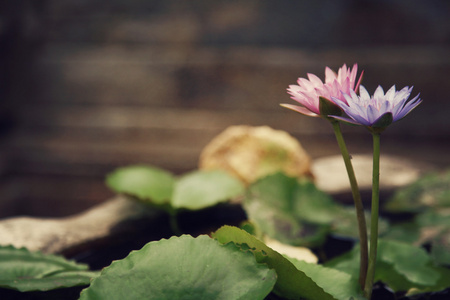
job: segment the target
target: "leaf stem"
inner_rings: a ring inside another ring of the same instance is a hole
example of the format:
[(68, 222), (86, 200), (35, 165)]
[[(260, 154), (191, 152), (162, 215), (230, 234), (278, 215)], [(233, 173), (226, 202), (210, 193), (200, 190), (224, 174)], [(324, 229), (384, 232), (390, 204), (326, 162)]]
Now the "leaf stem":
[(341, 130), (339, 122), (335, 120), (331, 120), (334, 131), (346, 168), (350, 183), (356, 212), (358, 227), (359, 231), (360, 247), (360, 265), (359, 282), (361, 289), (364, 289), (364, 285), (366, 281), (366, 276), (368, 265), (368, 243), (367, 230), (363, 206), (360, 193), (348, 150), (347, 149)]
[(178, 222), (177, 213), (175, 210), (173, 210), (169, 212), (169, 224), (171, 229), (174, 234), (178, 236), (182, 234), (182, 230), (181, 232)]
[(364, 290), (364, 294), (367, 299), (370, 300), (372, 293), (375, 270), (376, 261), (377, 255), (378, 231), (379, 202), (379, 175), (380, 153), (380, 132), (372, 132), (373, 138), (373, 166), (372, 199), (371, 216), (370, 239), (369, 265)]

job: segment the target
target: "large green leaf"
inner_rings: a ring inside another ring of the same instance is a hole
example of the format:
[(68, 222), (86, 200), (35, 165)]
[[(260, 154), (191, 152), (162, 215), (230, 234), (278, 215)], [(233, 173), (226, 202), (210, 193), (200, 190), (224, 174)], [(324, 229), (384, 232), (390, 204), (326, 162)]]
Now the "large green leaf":
[(274, 290), (279, 295), (288, 299), (319, 299), (324, 300), (331, 299), (335, 299), (332, 295), (328, 293), (302, 271), (298, 269), (287, 259), (277, 252), (268, 247), (263, 243), (245, 231), (235, 227), (227, 226), (223, 226), (212, 235), (219, 241), (224, 244), (233, 243), (239, 246), (244, 250), (251, 250), (254, 254), (258, 262), (265, 263), (270, 267), (275, 269), (278, 277)]
[[(244, 203), (244, 207), (249, 218), (261, 232), (273, 238), (289, 244), (313, 247), (323, 243), (332, 226), (342, 234), (347, 234), (342, 225), (344, 219), (348, 220), (349, 216), (346, 209), (339, 205), (327, 194), (317, 189), (313, 183), (307, 180), (299, 181), (295, 178), (289, 177), (281, 173), (276, 173), (261, 179), (250, 186)], [(351, 217), (355, 219), (348, 230), (354, 236), (356, 217)]]
[(244, 187), (242, 182), (223, 171), (216, 170), (212, 171), (195, 171), (179, 178), (176, 184), (173, 196), (171, 203), (174, 208), (183, 208), (193, 210), (203, 209), (204, 208), (215, 205), (243, 193)]
[(425, 286), (432, 286), (436, 283), (440, 276), (440, 274), (433, 268), (429, 266), (431, 259), (424, 249), (400, 242), (394, 241), (386, 241), (380, 240), (378, 247), (378, 259), (393, 266), (395, 271), (405, 276), (407, 280), (414, 284), (417, 284)]
[(87, 265), (79, 264), (56, 255), (46, 255), (39, 252), (31, 252), (24, 248), (18, 249), (10, 246), (0, 247), (0, 287), (13, 289), (21, 291), (45, 291), (55, 289), (89, 284), (91, 279), (99, 275), (98, 273), (89, 271)]
[[(393, 265), (382, 261), (377, 263), (377, 268), (375, 280), (376, 281), (380, 280), (388, 284), (389, 287), (396, 292), (401, 291), (406, 292), (406, 295), (414, 295), (424, 293), (435, 292), (440, 291), (446, 289), (450, 287), (450, 270), (446, 268), (438, 267), (432, 265), (428, 265), (428, 268), (432, 268), (439, 276), (437, 280), (431, 285), (415, 284), (408, 280), (406, 276), (400, 273), (398, 273)], [(417, 272), (421, 272), (418, 269)]]
[(172, 196), (175, 182), (175, 179), (172, 174), (164, 170), (149, 166), (135, 165), (136, 166), (131, 166), (120, 168), (109, 174), (106, 179), (106, 182), (109, 187), (116, 192), (125, 194), (136, 197), (140, 200), (146, 202), (159, 206), (163, 206), (168, 204)]
[(359, 287), (358, 281), (349, 274), (332, 268), (328, 268), (318, 264), (310, 263), (287, 257), (295, 266), (313, 280), (316, 284), (324, 289), (324, 291), (330, 294), (335, 298), (339, 300), (347, 300), (351, 297), (358, 298), (362, 293)]
[(114, 262), (102, 271), (101, 276), (92, 281), (91, 286), (82, 291), (80, 300), (104, 300), (125, 299), (129, 300), (154, 299), (162, 300), (183, 299), (263, 299), (272, 289), (276, 281), (276, 273), (266, 265), (257, 263), (253, 255), (248, 252), (243, 252), (233, 244), (223, 245), (207, 236), (194, 237), (183, 235), (146, 244), (141, 250), (131, 252), (126, 258)]
[[(355, 279), (359, 277), (360, 252), (359, 244), (349, 251), (324, 263), (324, 266), (336, 269), (349, 274)], [(378, 261), (377, 264), (378, 266)]]

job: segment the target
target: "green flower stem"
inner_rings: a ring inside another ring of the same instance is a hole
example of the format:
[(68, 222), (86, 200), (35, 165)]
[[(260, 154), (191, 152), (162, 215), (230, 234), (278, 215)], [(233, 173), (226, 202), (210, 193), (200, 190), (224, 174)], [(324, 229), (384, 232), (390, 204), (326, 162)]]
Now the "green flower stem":
[(367, 299), (370, 300), (372, 292), (377, 254), (378, 232), (379, 201), (379, 175), (380, 153), (380, 132), (372, 132), (373, 138), (373, 172), (372, 195), (371, 220), (370, 235), (370, 241), (369, 264), (368, 269), (367, 276), (364, 289), (364, 294)]
[(335, 120), (330, 120), (333, 127), (338, 144), (342, 154), (348, 175), (351, 187), (357, 218), (359, 231), (360, 247), (360, 267), (359, 282), (362, 290), (366, 281), (366, 276), (368, 265), (368, 243), (367, 230), (363, 206), (360, 193), (357, 182), (353, 167), (351, 161), (340, 127), (340, 123)]

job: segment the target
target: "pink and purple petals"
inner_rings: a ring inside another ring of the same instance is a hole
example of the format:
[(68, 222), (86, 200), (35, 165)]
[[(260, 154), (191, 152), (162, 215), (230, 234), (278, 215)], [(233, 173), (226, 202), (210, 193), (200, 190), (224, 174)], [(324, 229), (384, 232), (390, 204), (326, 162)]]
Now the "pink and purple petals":
[(347, 103), (333, 96), (334, 102), (344, 111), (347, 117), (342, 117), (334, 115), (329, 117), (349, 123), (366, 126), (372, 128), (384, 128), (394, 122), (403, 118), (422, 101), (418, 95), (407, 102), (413, 88), (405, 87), (399, 91), (395, 91), (395, 86), (393, 86), (385, 93), (381, 86), (378, 86), (372, 97), (363, 86), (360, 86), (360, 93), (359, 97), (352, 89), (349, 94), (342, 92)]
[[(301, 105), (280, 104), (282, 106), (306, 115), (315, 117), (319, 116), (326, 117), (332, 112), (340, 113), (340, 109), (337, 107), (329, 111), (330, 105), (320, 105), (320, 97), (325, 98), (334, 105), (333, 101), (333, 97), (335, 97), (346, 103), (346, 99), (343, 94), (355, 90), (355, 85), (358, 67), (355, 63), (352, 69), (348, 68), (345, 64), (339, 69), (337, 74), (328, 67), (325, 68), (325, 82), (315, 75), (310, 73), (307, 74), (308, 79), (304, 78), (298, 78), (297, 85), (290, 85), (287, 90), (288, 94), (292, 96), (290, 97)], [(362, 75), (361, 75), (356, 86), (358, 88)], [(322, 112), (321, 107), (326, 109)]]
[(399, 110), (395, 116), (394, 122), (403, 118), (408, 114), (416, 107), (422, 102), (422, 99), (419, 99), (419, 93), (418, 95), (408, 102), (406, 104), (403, 108)]
[(306, 108), (304, 107), (294, 105), (286, 104), (280, 104), (281, 106), (292, 110), (305, 115), (308, 116), (314, 117), (318, 117), (318, 114), (312, 112)]

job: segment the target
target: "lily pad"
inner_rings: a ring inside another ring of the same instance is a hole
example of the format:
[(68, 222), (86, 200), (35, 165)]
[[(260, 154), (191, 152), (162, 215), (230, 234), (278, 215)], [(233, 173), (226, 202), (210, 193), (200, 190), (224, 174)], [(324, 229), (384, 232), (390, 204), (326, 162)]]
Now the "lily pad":
[[(439, 267), (434, 265), (431, 258), (424, 249), (410, 245), (406, 243), (395, 241), (379, 240), (376, 270), (375, 275), (375, 281), (381, 281), (385, 283), (396, 292), (416, 291), (421, 293), (442, 290), (450, 286), (449, 270), (445, 268)], [(350, 274), (356, 279), (359, 271), (359, 246), (353, 249), (349, 252), (326, 263), (326, 267), (331, 267)]]
[(423, 211), (424, 209), (450, 207), (450, 170), (443, 173), (435, 173), (426, 175), (422, 177), (414, 183), (404, 188), (398, 190), (386, 204), (385, 209), (391, 212), (402, 212), (419, 213)]
[[(359, 233), (358, 226), (355, 209), (354, 207), (341, 207), (335, 214), (331, 224), (331, 233), (336, 236), (356, 239), (359, 238)], [(378, 231), (379, 235), (381, 235), (391, 230), (390, 229), (388, 221), (381, 217), (379, 218)], [(365, 211), (365, 219), (370, 221), (370, 212)], [(370, 222), (367, 222), (367, 232), (370, 233)]]
[(41, 252), (31, 252), (24, 248), (18, 249), (10, 246), (0, 247), (0, 287), (5, 288), (13, 289), (24, 292), (33, 291), (46, 291), (61, 288), (84, 285), (88, 285), (92, 278), (98, 277), (98, 272), (89, 271), (87, 265), (74, 262), (59, 256), (42, 254)]
[(183, 208), (193, 210), (202, 209), (230, 199), (244, 192), (244, 187), (241, 182), (224, 171), (216, 170), (211, 171), (195, 171), (183, 176), (177, 180), (171, 204), (174, 208)]
[(273, 250), (256, 238), (245, 231), (236, 227), (228, 226), (223, 226), (212, 235), (221, 243), (226, 244), (233, 243), (239, 246), (245, 251), (249, 250), (253, 252), (258, 262), (267, 264), (270, 267), (275, 269), (278, 276), (278, 279), (273, 291), (282, 297), (289, 299), (323, 299), (321, 300), (335, 299), (332, 295), (328, 293), (301, 270), (297, 269), (289, 260), (277, 252)]
[(92, 282), (91, 286), (82, 291), (80, 300), (126, 299), (130, 300), (151, 299), (188, 299), (264, 299), (266, 295), (270, 293), (276, 281), (276, 273), (266, 265), (257, 263), (253, 255), (248, 252), (243, 252), (233, 244), (223, 245), (207, 236), (192, 237), (188, 235), (147, 243), (141, 250), (131, 252), (126, 258), (114, 262), (102, 271), (101, 275)]
[(432, 286), (436, 283), (440, 276), (438, 271), (429, 266), (431, 259), (424, 249), (400, 242), (394, 241), (380, 241), (378, 248), (379, 254), (378, 256), (381, 261), (393, 265), (395, 271), (405, 276), (407, 280), (414, 284), (417, 284), (425, 286)]
[(308, 180), (303, 180), (298, 182), (296, 188), (292, 205), (293, 210), (298, 217), (308, 222), (320, 224), (329, 224), (335, 220), (336, 220), (336, 214), (340, 213), (342, 207), (334, 201), (331, 196), (322, 191), (318, 190), (314, 183)]
[(417, 215), (412, 222), (396, 224), (390, 228), (390, 230), (383, 235), (383, 239), (395, 240), (405, 242), (412, 244), (429, 245), (431, 248), (431, 256), (434, 262), (440, 265), (450, 265), (450, 209), (446, 208), (437, 211), (433, 210), (427, 210)]
[[(342, 228), (337, 225), (342, 219), (341, 215), (345, 212), (344, 208), (336, 203), (329, 195), (317, 189), (312, 182), (305, 180), (299, 181), (282, 173), (277, 173), (259, 180), (250, 186), (244, 203), (244, 207), (250, 220), (255, 224), (262, 233), (280, 241), (286, 243), (311, 247), (317, 246), (323, 243), (333, 224), (335, 228)], [(348, 217), (347, 213), (344, 217)]]
[(109, 174), (106, 179), (106, 182), (109, 187), (116, 192), (125, 194), (136, 197), (141, 201), (159, 206), (168, 205), (172, 197), (175, 181), (175, 177), (170, 173), (164, 170), (149, 166), (137, 165), (120, 168)]
[(450, 266), (450, 226), (439, 232), (437, 236), (433, 238), (431, 246), (431, 255), (435, 263), (442, 265)]
[(379, 235), (385, 240), (393, 240), (403, 242), (410, 244), (415, 244), (419, 241), (420, 237), (420, 227), (416, 223), (412, 222), (403, 222), (401, 223), (395, 224), (390, 227), (389, 230)]
[(427, 211), (419, 215), (415, 219), (415, 223), (420, 226), (421, 238), (422, 243), (431, 243), (431, 255), (436, 263), (444, 265), (450, 265), (450, 209), (442, 209), (438, 211)]
[(319, 245), (324, 242), (329, 231), (328, 226), (303, 222), (295, 217), (290, 212), (277, 210), (266, 204), (255, 201), (253, 202), (247, 202), (245, 205), (245, 209), (249, 218), (256, 227), (259, 233), (267, 235), (271, 238), (281, 241), (281, 242), (297, 246), (306, 246), (311, 247)]
[(109, 187), (116, 192), (126, 194), (144, 203), (158, 207), (172, 213), (175, 209), (182, 209), (199, 210), (223, 202), (243, 193), (244, 187), (240, 181), (224, 171), (215, 170), (213, 171), (194, 171), (178, 178), (174, 177), (171, 173), (151, 166), (128, 166), (130, 167), (119, 168), (107, 176), (106, 182)]
[(324, 289), (324, 291), (330, 294), (335, 298), (339, 300), (347, 300), (352, 297), (357, 298), (361, 296), (362, 292), (356, 279), (349, 274), (332, 268), (328, 268), (321, 265), (310, 263), (296, 259), (288, 258), (290, 262), (294, 264), (298, 270), (301, 270), (317, 284)]

